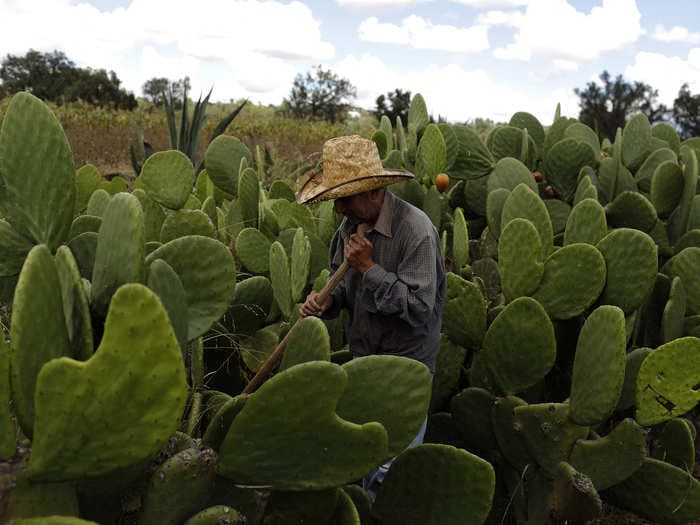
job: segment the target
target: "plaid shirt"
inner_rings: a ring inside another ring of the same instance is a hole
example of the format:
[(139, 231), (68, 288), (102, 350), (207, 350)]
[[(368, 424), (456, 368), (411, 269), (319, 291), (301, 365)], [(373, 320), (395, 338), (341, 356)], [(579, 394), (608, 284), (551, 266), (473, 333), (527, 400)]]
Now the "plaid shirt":
[[(336, 317), (343, 306), (349, 310), (349, 321), (346, 332), (351, 353), (356, 357), (374, 354), (395, 354), (422, 361), (434, 374), (436, 357), (439, 349), (442, 309), (445, 298), (445, 271), (439, 236), (430, 219), (419, 209), (386, 191), (382, 206), (374, 228), (365, 234), (373, 244), (373, 258), (376, 264), (363, 274), (351, 267), (333, 293), (333, 306), (322, 317), (329, 318)], [(334, 272), (344, 260), (344, 245), (357, 227), (345, 218), (333, 237), (330, 249), (330, 267)]]

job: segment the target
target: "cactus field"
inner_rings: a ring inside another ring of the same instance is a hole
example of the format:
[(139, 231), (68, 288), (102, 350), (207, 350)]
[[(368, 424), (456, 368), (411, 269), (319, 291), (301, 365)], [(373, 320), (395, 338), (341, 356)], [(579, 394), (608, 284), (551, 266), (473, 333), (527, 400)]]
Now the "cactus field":
[[(4, 334), (0, 339), (0, 523), (32, 524), (249, 525), (362, 525), (599, 524), (613, 512), (635, 522), (668, 525), (700, 523), (700, 468), (696, 459), (700, 408), (700, 137), (681, 142), (673, 126), (634, 116), (612, 141), (600, 141), (592, 129), (555, 111), (552, 122), (543, 122), (523, 110), (482, 138), (466, 125), (432, 123), (424, 98), (414, 95), (406, 123), (382, 118), (372, 137), (387, 168), (408, 168), (416, 177), (389, 189), (424, 211), (440, 233), (448, 272), (440, 351), (434, 379), (422, 363), (390, 354), (352, 359), (345, 343), (344, 314), (330, 322), (309, 316), (296, 324), (277, 372), (252, 393), (242, 392), (298, 318), (299, 305), (311, 290), (320, 290), (329, 278), (328, 248), (340, 220), (330, 201), (307, 207), (296, 203), (295, 187), (266, 173), (263, 149), (232, 135), (218, 135), (203, 152), (204, 170), (199, 172), (181, 151), (160, 151), (148, 157), (133, 185), (107, 179), (90, 163), (77, 170), (67, 135), (51, 108), (28, 93), (19, 93), (5, 107), (0, 134), (0, 308)], [(397, 458), (373, 501), (357, 481), (392, 456)], [(406, 450), (429, 413), (425, 444)]]

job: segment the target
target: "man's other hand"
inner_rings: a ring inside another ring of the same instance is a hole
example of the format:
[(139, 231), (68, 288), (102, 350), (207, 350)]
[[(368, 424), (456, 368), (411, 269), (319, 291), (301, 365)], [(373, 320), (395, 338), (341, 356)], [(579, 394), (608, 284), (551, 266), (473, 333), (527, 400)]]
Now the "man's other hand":
[(306, 299), (299, 311), (301, 317), (316, 316), (320, 316), (332, 306), (333, 301), (333, 297), (329, 296), (323, 304), (318, 303), (319, 292), (311, 292)]

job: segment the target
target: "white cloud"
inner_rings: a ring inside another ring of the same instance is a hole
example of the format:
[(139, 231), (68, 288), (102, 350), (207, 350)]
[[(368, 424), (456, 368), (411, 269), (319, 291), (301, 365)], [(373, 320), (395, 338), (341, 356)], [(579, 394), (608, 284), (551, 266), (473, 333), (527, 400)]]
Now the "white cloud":
[(700, 32), (690, 32), (687, 28), (680, 26), (674, 26), (670, 29), (666, 29), (663, 25), (655, 25), (654, 33), (650, 36), (655, 40), (665, 42), (681, 42), (695, 44), (700, 44)]
[(700, 48), (694, 48), (689, 51), (687, 59), (676, 56), (669, 57), (659, 53), (641, 52), (637, 54), (633, 63), (625, 69), (623, 76), (629, 81), (640, 81), (648, 84), (658, 90), (659, 101), (670, 107), (675, 99), (682, 84), (687, 82), (691, 92), (697, 94), (700, 90)]
[[(227, 68), (222, 75), (236, 75), (236, 81), (217, 80), (217, 85), (228, 82), (239, 89), (225, 98), (260, 94), (273, 89), (277, 82), (293, 79), (295, 69), (289, 60), (329, 60), (335, 56), (334, 46), (321, 38), (319, 21), (315, 20), (309, 7), (298, 1), (283, 3), (279, 1), (241, 0), (233, 2), (220, 0), (199, 0), (195, 6), (186, 0), (132, 0), (127, 7), (106, 11), (72, 0), (13, 0), (0, 2), (0, 20), (4, 21), (0, 35), (0, 50), (10, 54), (23, 54), (31, 48), (43, 51), (60, 50), (81, 66), (116, 70), (127, 88), (140, 95), (141, 85), (149, 78), (160, 75), (175, 78), (188, 74), (192, 79), (194, 93), (197, 73), (204, 73), (206, 64), (222, 64)], [(203, 24), (199, 13), (214, 13)], [(137, 65), (133, 65), (133, 55), (138, 57)], [(285, 92), (292, 85), (290, 80), (285, 86)], [(141, 46), (147, 46), (139, 56)]]
[(434, 0), (336, 0), (336, 3), (341, 6), (359, 8), (375, 8), (398, 7), (402, 7), (422, 3), (426, 3)]
[(643, 32), (640, 23), (641, 16), (635, 0), (602, 0), (602, 5), (593, 7), (588, 14), (578, 11), (565, 0), (532, 0), (518, 23), (518, 29), (512, 42), (504, 47), (495, 49), (494, 56), (504, 60), (516, 60), (527, 61), (539, 58), (557, 60), (552, 64), (555, 68), (563, 66), (572, 71), (572, 64), (579, 64), (594, 61), (605, 53), (620, 49), (636, 41)]
[(451, 121), (461, 122), (479, 117), (492, 119), (496, 121), (508, 121), (515, 111), (527, 111), (536, 115), (545, 126), (551, 124), (557, 102), (561, 102), (563, 115), (576, 116), (578, 112), (578, 100), (570, 89), (556, 89), (543, 96), (535, 98), (517, 87), (511, 88), (497, 82), (483, 69), (467, 70), (456, 64), (441, 66), (431, 65), (424, 68), (400, 73), (392, 70), (379, 58), (371, 54), (366, 54), (358, 58), (352, 55), (332, 65), (332, 69), (351, 81), (358, 89), (358, 105), (367, 108), (374, 108), (376, 97), (398, 87), (424, 96), (430, 113), (436, 117), (441, 114)]
[(522, 24), (523, 17), (523, 13), (519, 11), (503, 11), (498, 10), (494, 11), (490, 11), (480, 14), (477, 18), (477, 22), (479, 25), (492, 26), (510, 26), (517, 27)]
[(480, 9), (497, 9), (517, 7), (527, 5), (530, 0), (451, 0), (456, 3)]
[(466, 28), (460, 28), (448, 25), (437, 25), (419, 16), (412, 15), (403, 19), (400, 26), (390, 23), (382, 23), (375, 17), (366, 18), (360, 25), (358, 31), (361, 40), (379, 43), (389, 43), (407, 45), (415, 48), (467, 53), (478, 53), (489, 48), (487, 28), (479, 25)]

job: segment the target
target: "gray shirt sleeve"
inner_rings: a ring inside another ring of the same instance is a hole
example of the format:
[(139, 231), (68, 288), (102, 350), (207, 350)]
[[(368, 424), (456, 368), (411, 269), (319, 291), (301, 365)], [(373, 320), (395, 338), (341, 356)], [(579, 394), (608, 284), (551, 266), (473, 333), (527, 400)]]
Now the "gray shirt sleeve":
[(410, 325), (416, 327), (424, 324), (426, 318), (432, 311), (435, 305), (436, 289), (436, 250), (440, 249), (432, 235), (427, 235), (412, 242), (408, 245), (395, 274), (376, 264), (363, 274), (362, 283), (364, 290), (362, 297), (363, 304), (369, 312), (390, 315), (396, 315)]

